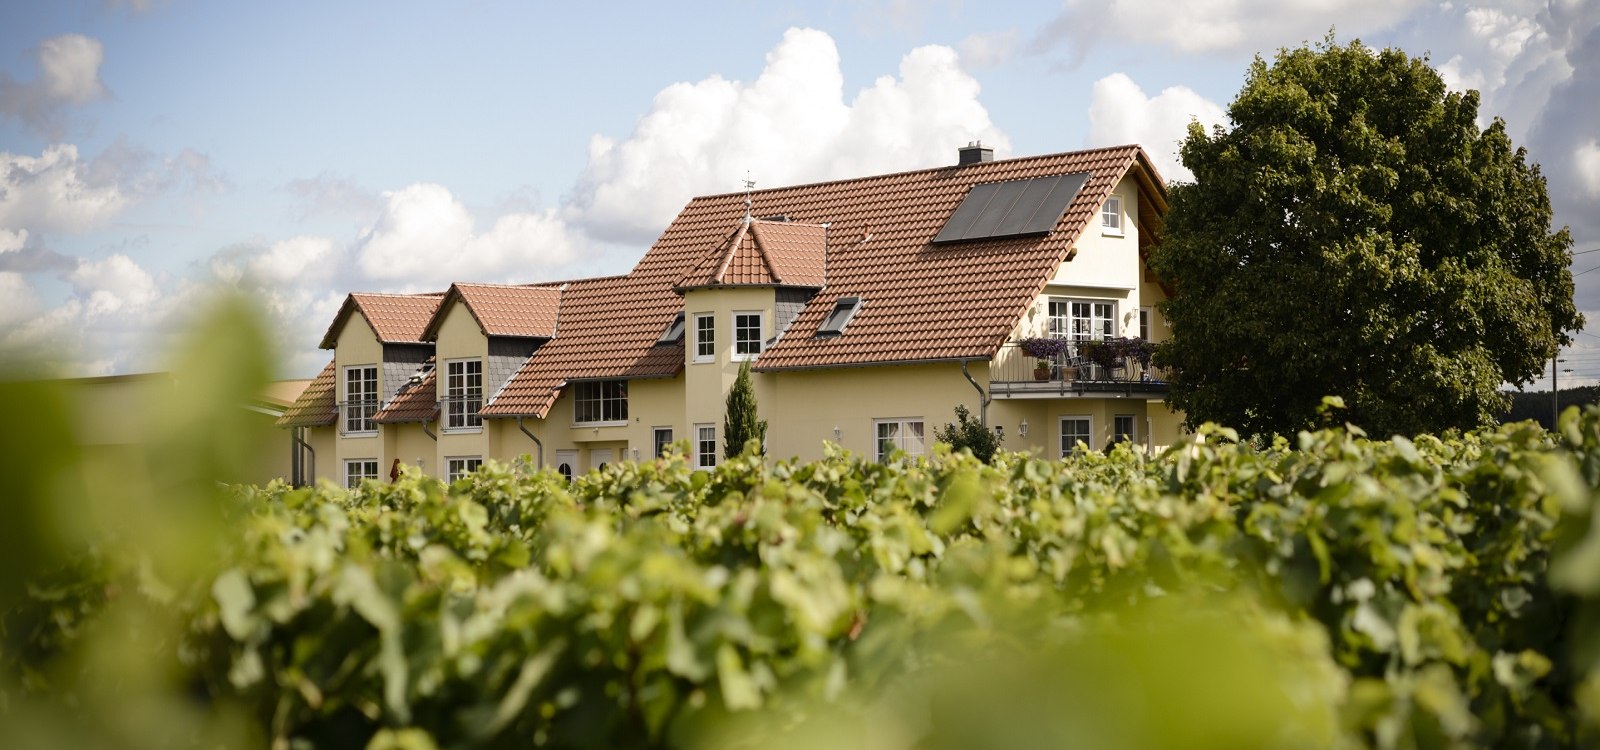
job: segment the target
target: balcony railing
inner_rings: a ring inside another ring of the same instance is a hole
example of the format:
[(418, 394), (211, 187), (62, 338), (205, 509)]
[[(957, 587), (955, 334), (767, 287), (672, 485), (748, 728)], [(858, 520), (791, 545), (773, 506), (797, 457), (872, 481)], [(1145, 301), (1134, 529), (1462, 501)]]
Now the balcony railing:
[(341, 401), (338, 406), (341, 417), (341, 434), (352, 434), (371, 433), (376, 431), (377, 427), (373, 417), (381, 405), (375, 400)]
[(1103, 396), (1107, 395), (1140, 396), (1163, 395), (1168, 389), (1165, 370), (1142, 364), (1135, 358), (1120, 358), (1113, 367), (1105, 367), (1091, 363), (1079, 354), (1077, 346), (1069, 346), (1068, 351), (1046, 363), (1047, 367), (1038, 367), (1041, 361), (1023, 352), (1016, 342), (1004, 344), (991, 363), (990, 372), (991, 392), (997, 397)]
[(479, 415), (483, 404), (482, 394), (441, 398), (440, 405), (444, 430), (474, 430), (481, 427), (482, 421)]

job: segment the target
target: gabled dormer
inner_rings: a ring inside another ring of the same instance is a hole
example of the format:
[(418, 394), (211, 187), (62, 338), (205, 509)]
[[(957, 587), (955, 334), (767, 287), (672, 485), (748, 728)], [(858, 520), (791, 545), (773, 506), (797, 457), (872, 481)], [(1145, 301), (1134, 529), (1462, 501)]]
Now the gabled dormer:
[(432, 354), (433, 347), (420, 336), (438, 307), (441, 294), (403, 295), (367, 293), (351, 293), (346, 299), (322, 340), (321, 348), (334, 350), (335, 390), (339, 407), (338, 423), (341, 434), (352, 436), (375, 434), (377, 430), (376, 414), (383, 404), (393, 398)]
[(684, 299), (687, 358), (690, 363), (751, 360), (759, 356), (767, 344), (779, 338), (815, 293), (826, 285), (827, 225), (745, 217), (722, 242), (711, 248), (673, 287)]
[(421, 334), (424, 339), (434, 343), (436, 356), (435, 390), (443, 409), (442, 424), (445, 431), (480, 429), (481, 425), (479, 414), (485, 402), (493, 397), (535, 350), (556, 335), (562, 290), (560, 286), (528, 286), (456, 283), (449, 288)]

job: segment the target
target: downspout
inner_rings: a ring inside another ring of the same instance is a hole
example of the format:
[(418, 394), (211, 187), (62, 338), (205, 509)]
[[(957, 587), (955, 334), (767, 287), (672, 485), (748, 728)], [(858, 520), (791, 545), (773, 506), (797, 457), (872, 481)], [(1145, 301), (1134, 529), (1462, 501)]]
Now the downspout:
[(423, 432), (431, 439), (437, 442), (438, 438), (436, 434), (429, 430), (428, 426), (429, 422), (427, 421), (422, 421), (421, 424)]
[(536, 462), (534, 468), (537, 471), (543, 469), (543, 447), (542, 442), (530, 431), (524, 426), (524, 416), (517, 416), (517, 427), (536, 444), (537, 450)]
[[(304, 428), (297, 428), (294, 433), (294, 441), (309, 454), (309, 473), (313, 478), (315, 475), (315, 451), (310, 444), (303, 439), (303, 432)], [(298, 486), (304, 486), (311, 483), (307, 481), (303, 484)], [(304, 476), (299, 479), (305, 480)]]
[(980, 398), (980, 424), (986, 429), (988, 428), (987, 417), (987, 407), (993, 398), (977, 383), (968, 370), (968, 360), (963, 359), (961, 362), (962, 373), (977, 392)]

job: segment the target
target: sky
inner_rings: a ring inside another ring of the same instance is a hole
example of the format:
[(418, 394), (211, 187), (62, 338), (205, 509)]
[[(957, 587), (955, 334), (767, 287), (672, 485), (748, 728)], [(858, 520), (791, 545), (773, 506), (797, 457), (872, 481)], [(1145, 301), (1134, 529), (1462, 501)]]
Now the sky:
[(1578, 305), (1593, 322), (1564, 354), (1562, 385), (1600, 382), (1600, 270), (1600, 195), (1600, 0), (1425, 2), (1417, 0), (1083, 0), (973, 3), (900, 0), (640, 3), (635, 6), (486, 0), (238, 3), (189, 0), (0, 0), (0, 345), (41, 355), (63, 374), (96, 375), (156, 370), (170, 332), (219, 284), (257, 292), (269, 311), (285, 377), (310, 377), (330, 358), (315, 347), (348, 291), (439, 291), (453, 281), (520, 283), (627, 272), (691, 196), (738, 191), (747, 178), (761, 188), (951, 164), (959, 146), (978, 139), (1003, 158), (1126, 143), (1142, 144), (1168, 181), (1188, 179), (1176, 150), (1189, 121), (1220, 125), (1253, 57), (1335, 36), (1427, 56), (1453, 89), (1481, 92), (1483, 124), (1498, 116), (1547, 176), (1557, 223), (1573, 230)]

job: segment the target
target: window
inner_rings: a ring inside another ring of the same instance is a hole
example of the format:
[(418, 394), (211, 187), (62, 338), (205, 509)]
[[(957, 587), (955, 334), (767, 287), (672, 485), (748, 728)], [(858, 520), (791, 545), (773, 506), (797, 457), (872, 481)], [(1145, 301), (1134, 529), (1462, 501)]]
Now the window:
[(374, 459), (350, 459), (345, 461), (345, 478), (347, 488), (357, 488), (364, 479), (378, 479), (378, 461)]
[(695, 426), (696, 441), (695, 446), (695, 467), (701, 469), (710, 469), (716, 466), (718, 457), (717, 442), (715, 425), (709, 424), (700, 424)]
[(1121, 200), (1119, 196), (1113, 195), (1108, 197), (1102, 208), (1102, 230), (1104, 234), (1115, 235), (1123, 235), (1123, 229), (1121, 207)]
[(1146, 341), (1150, 341), (1150, 330), (1151, 308), (1147, 307), (1141, 307), (1139, 311), (1139, 338)]
[(715, 341), (715, 315), (706, 313), (702, 313), (694, 315), (694, 362), (710, 362), (716, 359)]
[(1092, 449), (1092, 421), (1090, 417), (1084, 416), (1061, 417), (1061, 431), (1060, 454), (1063, 458), (1079, 451)]
[(673, 429), (670, 427), (654, 427), (653, 434), (654, 455), (658, 458), (662, 457), (673, 441)]
[(761, 353), (763, 340), (763, 312), (736, 312), (733, 317), (734, 341), (733, 360), (752, 360)]
[(1132, 442), (1136, 439), (1135, 430), (1135, 417), (1132, 415), (1115, 415), (1113, 418), (1113, 439), (1118, 442)]
[(819, 327), (816, 336), (834, 336), (841, 335), (850, 321), (862, 306), (862, 298), (853, 296), (839, 298), (834, 308)]
[(1049, 332), (1051, 336), (1079, 341), (1096, 340), (1113, 337), (1116, 317), (1116, 303), (1108, 301), (1083, 300), (1054, 298), (1049, 301)]
[(887, 460), (894, 451), (898, 450), (909, 456), (921, 456), (924, 452), (924, 422), (920, 419), (894, 419), (892, 420), (875, 420), (876, 438), (876, 457), (879, 462)]
[(481, 430), (482, 422), (479, 413), (482, 407), (483, 389), (482, 361), (477, 359), (447, 361), (446, 366), (445, 430)]
[(566, 481), (572, 481), (574, 476), (571, 464), (563, 462), (558, 465), (557, 470)]
[(447, 483), (451, 483), (475, 472), (482, 466), (482, 457), (454, 457), (447, 459)]
[(667, 328), (657, 340), (656, 345), (666, 345), (671, 344), (679, 340), (682, 336), (684, 332), (684, 312), (679, 312), (669, 324)]
[(345, 375), (344, 433), (368, 433), (376, 431), (376, 424), (372, 419), (378, 408), (379, 402), (377, 366), (372, 365), (346, 367)]
[(578, 424), (627, 422), (628, 417), (627, 380), (605, 380), (603, 381), (585, 381), (574, 384), (574, 421)]

